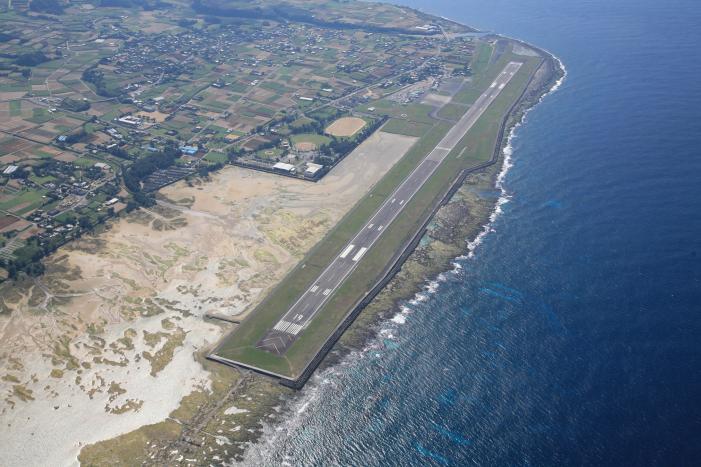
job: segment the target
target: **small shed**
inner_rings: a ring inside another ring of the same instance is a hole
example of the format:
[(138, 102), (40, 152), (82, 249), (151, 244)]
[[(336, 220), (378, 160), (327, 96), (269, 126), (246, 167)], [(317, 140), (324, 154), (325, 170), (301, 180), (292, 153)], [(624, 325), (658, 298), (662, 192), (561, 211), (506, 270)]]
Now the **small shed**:
[(313, 163), (307, 163), (307, 166), (305, 170), (304, 175), (309, 178), (315, 178), (319, 176), (321, 170), (324, 166), (319, 164)]

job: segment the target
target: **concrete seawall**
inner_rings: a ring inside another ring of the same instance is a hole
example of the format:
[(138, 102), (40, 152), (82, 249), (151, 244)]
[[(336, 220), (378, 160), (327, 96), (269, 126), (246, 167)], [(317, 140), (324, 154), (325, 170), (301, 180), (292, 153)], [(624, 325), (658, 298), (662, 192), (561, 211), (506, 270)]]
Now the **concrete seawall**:
[(232, 366), (242, 366), (256, 372), (278, 380), (280, 384), (296, 389), (302, 388), (338, 340), (364, 309), (394, 277), (414, 251), (426, 233), (429, 225), (440, 208), (449, 202), (464, 183), (469, 175), (494, 165), (500, 158), (510, 117), (522, 102), (530, 87), (537, 72), (546, 61), (542, 60), (540, 65), (534, 70), (522, 92), (504, 115), (494, 145), (494, 150), (489, 160), (476, 166), (461, 171), (447, 188), (442, 196), (436, 200), (426, 214), (423, 222), (416, 232), (392, 258), (378, 280), (368, 292), (360, 299), (354, 305), (325, 341), (317, 353), (309, 361), (300, 375), (296, 378), (290, 378), (258, 368), (239, 364), (212, 354), (206, 358)]

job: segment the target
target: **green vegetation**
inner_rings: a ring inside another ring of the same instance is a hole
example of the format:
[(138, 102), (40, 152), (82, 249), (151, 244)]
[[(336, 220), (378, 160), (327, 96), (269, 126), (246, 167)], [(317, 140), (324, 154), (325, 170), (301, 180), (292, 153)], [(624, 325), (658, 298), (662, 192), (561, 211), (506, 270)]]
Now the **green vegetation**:
[(382, 128), (382, 131), (389, 133), (402, 134), (402, 135), (420, 137), (426, 134), (431, 129), (431, 125), (425, 123), (411, 122), (403, 119), (391, 118), (387, 122)]
[(0, 210), (9, 211), (18, 214), (32, 210), (42, 205), (44, 192), (40, 191), (25, 191), (20, 194), (0, 203)]
[(22, 101), (20, 100), (16, 100), (14, 101), (10, 101), (9, 104), (9, 108), (10, 116), (12, 117), (19, 116), (21, 115), (22, 105)]
[(459, 120), (459, 119), (466, 110), (467, 106), (459, 104), (448, 103), (439, 110), (438, 115), (441, 119), (442, 118), (455, 121)]
[(53, 114), (44, 108), (33, 108), (32, 111), (32, 116), (26, 119), (27, 120), (33, 123), (42, 124), (47, 122), (53, 119)]
[[(539, 63), (538, 59), (529, 59), (496, 100), (439, 167), (434, 174), (407, 205), (402, 213), (387, 229), (385, 233), (372, 248), (372, 254), (366, 255), (354, 271), (331, 297), (316, 317), (282, 357), (255, 348), (255, 344), (287, 310), (290, 304), (306, 289), (337, 253), (377, 209), (393, 190), (438, 142), (450, 128), (448, 124), (438, 123), (402, 158), (365, 198), (361, 200), (341, 221), (270, 294), (248, 319), (217, 349), (216, 354), (225, 358), (242, 362), (293, 378), (298, 376), (336, 326), (351, 308), (376, 281), (399, 249), (413, 234), (430, 213), (435, 201), (441, 197), (460, 171), (490, 159), (503, 116), (525, 87), (531, 74)], [(497, 74), (514, 55), (505, 54), (501, 59), (490, 67), (490, 74)], [(469, 90), (479, 95), (487, 86)]]
[(59, 15), (64, 12), (64, 8), (63, 3), (56, 0), (32, 0), (29, 5), (31, 11), (42, 13), (47, 13)]
[(78, 100), (68, 97), (61, 102), (61, 106), (67, 110), (75, 112), (81, 112), (89, 110), (91, 106), (90, 102), (86, 100)]
[(326, 136), (318, 134), (308, 133), (304, 133), (300, 134), (292, 135), (291, 139), (295, 144), (307, 142), (312, 143), (318, 146), (329, 143), (333, 140)]
[(33, 67), (48, 61), (51, 59), (47, 55), (42, 52), (34, 51), (36, 52), (30, 52), (19, 55), (15, 61), (18, 65), (22, 66), (26, 66)]

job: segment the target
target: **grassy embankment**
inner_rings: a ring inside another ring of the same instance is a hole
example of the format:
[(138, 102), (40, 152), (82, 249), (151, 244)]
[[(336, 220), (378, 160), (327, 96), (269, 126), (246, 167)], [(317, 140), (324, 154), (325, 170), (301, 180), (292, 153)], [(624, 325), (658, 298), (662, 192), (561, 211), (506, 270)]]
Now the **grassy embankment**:
[(255, 348), (255, 344), (288, 308), (291, 303), (305, 290), (333, 258), (410, 172), (437, 143), (451, 126), (445, 123), (436, 123), (369, 193), (339, 223), (280, 284), (238, 329), (223, 342), (216, 352), (219, 356), (238, 361), (292, 378), (298, 376), (349, 310), (376, 282), (394, 255), (416, 231), (430, 212), (435, 202), (462, 169), (473, 167), (490, 159), (503, 116), (521, 93), (539, 62), (537, 58), (518, 57), (506, 52), (497, 62), (476, 72), (471, 84), (454, 96), (453, 103), (469, 104), (477, 98), (509, 61), (517, 59), (525, 62), (517, 74), (491, 106), (444, 161), (431, 178), (407, 205), (402, 213), (390, 226), (359, 264), (357, 268), (333, 294), (315, 318), (282, 358)]

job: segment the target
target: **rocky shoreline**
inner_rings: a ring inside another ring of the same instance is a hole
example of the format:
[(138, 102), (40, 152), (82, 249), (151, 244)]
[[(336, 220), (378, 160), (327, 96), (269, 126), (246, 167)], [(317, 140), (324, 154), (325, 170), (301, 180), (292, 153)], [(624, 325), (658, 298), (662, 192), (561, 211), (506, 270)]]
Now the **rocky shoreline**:
[[(197, 358), (210, 373), (212, 381), (211, 388), (198, 390), (183, 399), (179, 409), (163, 422), (147, 426), (121, 436), (85, 447), (79, 456), (80, 462), (89, 465), (103, 465), (117, 462), (174, 463), (188, 464), (217, 463), (232, 459), (242, 461), (247, 449), (253, 449), (266, 431), (272, 429), (285, 419), (290, 408), (305, 395), (305, 390), (295, 392), (263, 377), (221, 366), (205, 360), (202, 353)], [(508, 117), (503, 137), (498, 146), (499, 160), (493, 165), (469, 175), (451, 200), (438, 211), (423, 240), (391, 281), (363, 311), (337, 343), (318, 369), (322, 371), (337, 364), (353, 352), (362, 350), (376, 337), (381, 323), (397, 314), (403, 304), (417, 294), (429, 280), (450, 269), (453, 261), (467, 252), (469, 245), (485, 231), (498, 208), (500, 190), (497, 184), (508, 164), (507, 150), (510, 137), (526, 113), (559, 83), (565, 73), (558, 59), (546, 52), (538, 50), (546, 58), (522, 98)]]

